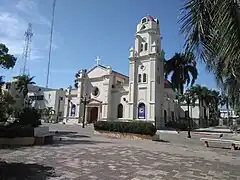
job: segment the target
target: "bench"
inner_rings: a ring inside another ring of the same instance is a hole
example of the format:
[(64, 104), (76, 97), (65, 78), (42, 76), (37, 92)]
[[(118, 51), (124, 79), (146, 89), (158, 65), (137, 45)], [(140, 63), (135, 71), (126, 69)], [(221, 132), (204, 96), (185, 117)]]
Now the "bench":
[(204, 141), (205, 142), (205, 146), (208, 147), (209, 147), (209, 142), (212, 142), (224, 144), (231, 144), (231, 148), (232, 150), (236, 150), (237, 148), (236, 144), (237, 145), (240, 145), (240, 141), (234, 140), (220, 139), (206, 138), (200, 138), (200, 141)]

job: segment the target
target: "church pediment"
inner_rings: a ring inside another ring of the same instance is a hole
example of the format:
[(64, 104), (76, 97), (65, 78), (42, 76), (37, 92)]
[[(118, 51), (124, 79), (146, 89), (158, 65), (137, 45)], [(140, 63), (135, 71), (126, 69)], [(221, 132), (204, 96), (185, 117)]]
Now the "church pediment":
[(100, 65), (96, 65), (98, 66), (95, 66), (87, 72), (87, 74), (90, 79), (93, 78), (97, 78), (101, 77), (105, 75), (108, 75), (108, 72), (106, 68)]

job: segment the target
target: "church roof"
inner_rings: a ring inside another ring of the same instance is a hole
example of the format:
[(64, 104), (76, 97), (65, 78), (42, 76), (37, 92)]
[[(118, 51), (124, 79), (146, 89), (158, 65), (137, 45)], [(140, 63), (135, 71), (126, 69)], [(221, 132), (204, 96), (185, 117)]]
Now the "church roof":
[[(99, 64), (97, 65), (96, 65), (87, 72), (93, 71), (92, 70), (96, 67), (100, 67), (107, 70), (108, 68), (105, 66)], [(116, 74), (124, 77), (128, 79), (129, 77), (123, 74), (113, 70), (111, 71)]]
[(147, 16), (148, 21), (154, 21), (155, 22), (154, 18), (151, 16)]

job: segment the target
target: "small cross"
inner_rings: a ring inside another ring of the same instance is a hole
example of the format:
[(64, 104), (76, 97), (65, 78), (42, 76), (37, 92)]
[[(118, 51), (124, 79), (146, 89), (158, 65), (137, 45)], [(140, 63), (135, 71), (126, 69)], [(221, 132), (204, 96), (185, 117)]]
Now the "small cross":
[(97, 65), (99, 65), (99, 61), (101, 60), (99, 56), (97, 56), (97, 58), (95, 60)]

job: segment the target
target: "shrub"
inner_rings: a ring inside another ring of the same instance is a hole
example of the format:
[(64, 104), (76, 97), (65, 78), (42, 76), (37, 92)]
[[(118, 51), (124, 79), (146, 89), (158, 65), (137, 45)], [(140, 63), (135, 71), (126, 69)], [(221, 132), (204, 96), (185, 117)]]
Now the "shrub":
[(94, 129), (98, 131), (110, 131), (124, 133), (131, 133), (148, 135), (152, 136), (156, 133), (156, 129), (154, 125), (151, 122), (141, 121), (123, 122), (119, 121), (96, 121), (98, 122), (94, 123)]
[(18, 116), (19, 120), (19, 124), (25, 126), (25, 125), (29, 125), (33, 127), (39, 127), (37, 126), (41, 125), (41, 120), (40, 122), (41, 115), (37, 109), (33, 108), (25, 108), (20, 111)]
[(33, 137), (34, 135), (34, 128), (29, 126), (23, 126), (15, 125), (13, 126), (0, 126), (0, 137), (4, 138), (8, 138), (23, 137)]

